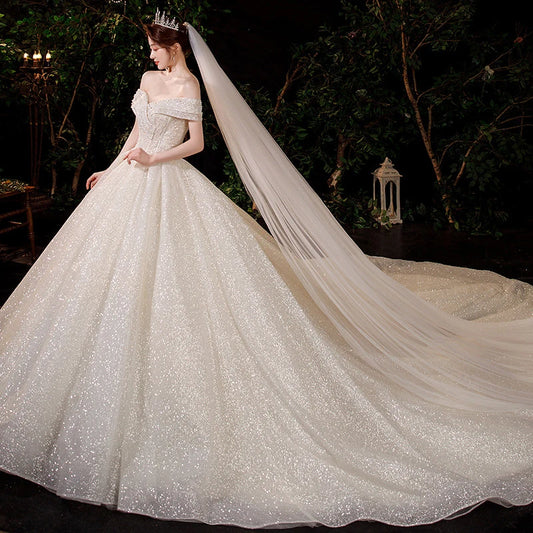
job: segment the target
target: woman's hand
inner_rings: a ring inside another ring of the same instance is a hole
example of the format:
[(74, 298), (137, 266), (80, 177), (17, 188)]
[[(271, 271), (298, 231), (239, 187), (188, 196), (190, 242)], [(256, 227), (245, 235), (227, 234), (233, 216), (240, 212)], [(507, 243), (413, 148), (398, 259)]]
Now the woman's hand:
[(124, 158), (130, 165), (133, 160), (140, 164), (147, 167), (151, 166), (155, 164), (155, 160), (154, 156), (146, 152), (141, 148), (137, 147), (127, 152)]
[(96, 184), (100, 178), (105, 172), (105, 171), (94, 172), (87, 180), (86, 183), (86, 189), (88, 190), (93, 188)]

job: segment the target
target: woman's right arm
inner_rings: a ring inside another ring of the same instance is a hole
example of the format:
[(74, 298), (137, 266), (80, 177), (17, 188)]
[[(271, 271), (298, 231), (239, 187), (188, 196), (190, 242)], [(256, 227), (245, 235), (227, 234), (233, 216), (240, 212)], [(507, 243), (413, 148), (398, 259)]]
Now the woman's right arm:
[(122, 162), (124, 154), (135, 147), (137, 143), (138, 139), (138, 124), (136, 120), (132, 130), (129, 135), (120, 152), (116, 158), (109, 167), (105, 170), (93, 173), (86, 181), (86, 189), (92, 189), (96, 184), (101, 177), (108, 173), (112, 170)]

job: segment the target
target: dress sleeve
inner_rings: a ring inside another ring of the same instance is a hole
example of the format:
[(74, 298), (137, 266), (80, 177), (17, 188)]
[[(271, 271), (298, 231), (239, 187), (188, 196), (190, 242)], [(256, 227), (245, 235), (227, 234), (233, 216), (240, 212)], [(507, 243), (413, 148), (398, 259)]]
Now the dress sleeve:
[(157, 112), (163, 114), (177, 118), (193, 121), (198, 121), (202, 120), (202, 104), (200, 99), (186, 98), (176, 98), (172, 99), (158, 101)]
[(142, 105), (142, 101), (146, 99), (146, 94), (142, 91), (138, 88), (132, 99), (131, 106), (131, 108), (137, 116), (140, 106)]

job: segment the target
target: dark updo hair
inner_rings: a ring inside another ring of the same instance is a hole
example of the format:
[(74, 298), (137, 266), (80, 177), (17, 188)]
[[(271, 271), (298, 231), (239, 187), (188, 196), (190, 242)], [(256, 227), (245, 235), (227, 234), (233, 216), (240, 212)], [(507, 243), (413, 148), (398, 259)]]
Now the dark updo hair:
[(180, 23), (178, 30), (158, 25), (159, 24), (149, 24), (145, 26), (146, 34), (155, 42), (164, 48), (169, 48), (176, 43), (179, 43), (184, 54), (187, 55), (191, 50), (187, 30), (183, 23)]

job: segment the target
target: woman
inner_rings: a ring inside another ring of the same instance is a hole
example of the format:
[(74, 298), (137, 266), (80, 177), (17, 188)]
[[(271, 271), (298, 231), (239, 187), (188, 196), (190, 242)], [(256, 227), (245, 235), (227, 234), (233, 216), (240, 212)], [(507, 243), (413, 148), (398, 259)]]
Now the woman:
[[(189, 70), (186, 63), (185, 54), (190, 51), (187, 35), (185, 31), (179, 31), (156, 24), (147, 27), (148, 42), (151, 52), (150, 56), (159, 70), (165, 72), (161, 77), (161, 72), (147, 71), (141, 79), (140, 90), (150, 97), (151, 102), (175, 98), (186, 98), (192, 100), (200, 100), (200, 87), (198, 81)], [(122, 149), (123, 157), (130, 164), (135, 161), (146, 167), (177, 159), (181, 159), (199, 152), (203, 150), (203, 132), (200, 120), (189, 120), (188, 131), (190, 139), (167, 151), (154, 154), (148, 154), (140, 147), (134, 148), (138, 140), (138, 122), (136, 121), (131, 134)], [(106, 171), (101, 171), (93, 174), (87, 181), (86, 188), (92, 188)]]
[[(457, 319), (429, 305), (384, 274), (357, 249), (283, 155), (227, 79), (194, 29), (159, 15), (147, 30), (152, 56), (160, 71), (145, 74), (132, 102), (137, 123), (117, 160), (104, 172), (89, 177), (90, 191), (1, 310), (0, 467), (36, 482), (62, 496), (162, 518), (254, 527), (304, 524), (339, 526), (361, 519), (404, 525), (428, 523), (470, 510), (486, 499), (517, 506), (532, 501), (533, 402), (531, 356), (531, 318), (495, 326)], [(188, 35), (214, 111), (239, 172), (270, 228), (275, 240), (182, 158), (203, 148), (198, 84), (184, 63)]]

